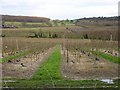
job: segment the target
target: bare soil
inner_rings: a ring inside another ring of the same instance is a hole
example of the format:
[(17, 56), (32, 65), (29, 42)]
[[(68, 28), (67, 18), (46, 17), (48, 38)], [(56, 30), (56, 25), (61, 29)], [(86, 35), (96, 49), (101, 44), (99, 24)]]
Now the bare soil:
[(91, 54), (88, 57), (88, 53), (84, 54), (80, 54), (80, 56), (76, 56), (72, 54), (74, 53), (70, 52), (68, 52), (68, 62), (67, 64), (66, 57), (67, 59), (66, 54), (67, 51), (62, 50), (61, 52), (62, 56), (62, 72), (63, 76), (69, 79), (77, 80), (92, 79), (98, 79), (96, 80), (105, 79), (114, 79), (118, 78), (118, 64), (113, 63), (103, 59), (104, 58), (100, 58), (98, 57), (97, 56), (98, 60), (96, 60), (96, 56), (95, 56)]
[[(41, 64), (42, 66), (42, 63), (46, 60), (48, 60), (46, 59), (50, 56), (48, 55), (51, 55), (54, 50), (53, 49), (55, 48), (49, 48), (51, 49), (44, 51), (46, 52), (40, 53), (37, 55), (38, 59), (37, 60), (35, 56), (31, 54), (32, 55), (28, 55), (19, 59), (21, 61), (17, 62), (16, 61), (14, 62), (6, 62), (2, 64), (2, 74), (5, 79), (5, 77), (10, 78), (30, 78), (36, 71)], [(21, 64), (22, 62), (22, 66)]]

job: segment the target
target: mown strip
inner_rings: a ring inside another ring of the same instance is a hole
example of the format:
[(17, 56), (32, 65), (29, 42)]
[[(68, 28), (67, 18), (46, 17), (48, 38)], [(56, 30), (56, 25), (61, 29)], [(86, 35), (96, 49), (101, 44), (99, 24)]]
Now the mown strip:
[(114, 63), (120, 64), (120, 57), (114, 56), (101, 52), (96, 51), (92, 51), (92, 53), (107, 60)]
[(30, 53), (30, 51), (25, 51), (27, 52), (23, 52), (13, 55), (0, 59), (0, 63), (7, 62), (9, 60), (13, 60), (21, 57), (26, 55)]
[(37, 72), (33, 75), (32, 80), (51, 80), (62, 79), (62, 76), (60, 72), (60, 68), (61, 56), (60, 49), (59, 45), (57, 45), (55, 50), (52, 55), (47, 59), (49, 60), (46, 60), (46, 62), (42, 64), (41, 68), (40, 66)]

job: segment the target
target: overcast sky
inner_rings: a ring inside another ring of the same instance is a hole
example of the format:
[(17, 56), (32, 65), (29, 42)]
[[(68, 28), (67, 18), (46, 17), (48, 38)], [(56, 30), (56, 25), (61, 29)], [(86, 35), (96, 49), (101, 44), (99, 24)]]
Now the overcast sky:
[(2, 12), (1, 14), (18, 15), (30, 16), (34, 16), (47, 17), (53, 19), (73, 19), (87, 17), (107, 16), (117, 16), (118, 14), (118, 1), (120, 0), (0, 0), (1, 8), (0, 12)]

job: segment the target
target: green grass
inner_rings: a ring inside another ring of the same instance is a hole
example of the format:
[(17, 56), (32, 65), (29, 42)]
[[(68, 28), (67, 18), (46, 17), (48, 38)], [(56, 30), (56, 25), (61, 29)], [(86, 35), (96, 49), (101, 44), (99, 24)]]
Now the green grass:
[(16, 26), (19, 27), (37, 27), (48, 26), (47, 23), (43, 22), (25, 22), (27, 23), (21, 22), (14, 22), (6, 21), (5, 24), (10, 25)]
[(13, 55), (0, 59), (0, 63), (7, 62), (9, 60), (13, 60), (21, 57), (26, 55), (30, 53), (31, 52), (26, 51), (28, 52), (23, 52)]
[(110, 55), (102, 52), (96, 52), (98, 51), (92, 53), (96, 54), (98, 56), (103, 58), (111, 62), (115, 63), (120, 64), (120, 57)]
[[(82, 86), (87, 87), (94, 87), (97, 82), (97, 86), (95, 87), (100, 87), (104, 85), (105, 86), (109, 85), (100, 81), (94, 80), (83, 80), (79, 81), (71, 80), (53, 80), (54, 83), (52, 83), (48, 80), (19, 80), (14, 83), (7, 83), (8, 86), (11, 87), (28, 88), (41, 88), (45, 87), (48, 88), (53, 87), (57, 87), (57, 88), (61, 87), (65, 88), (66, 86), (66, 88), (73, 87), (77, 87), (75, 88), (80, 87), (84, 87)], [(113, 87), (116, 85), (111, 85)]]
[(60, 49), (58, 45), (57, 47), (53, 53), (44, 64), (42, 64), (41, 68), (40, 66), (37, 72), (33, 75), (32, 79), (35, 80), (50, 80), (61, 79), (62, 77), (62, 76), (60, 72), (60, 66), (61, 58)]

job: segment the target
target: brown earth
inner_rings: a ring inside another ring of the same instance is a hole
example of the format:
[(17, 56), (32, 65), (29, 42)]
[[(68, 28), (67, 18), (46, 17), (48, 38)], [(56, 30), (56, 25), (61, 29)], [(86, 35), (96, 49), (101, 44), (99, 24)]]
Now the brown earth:
[(69, 79), (79, 80), (84, 79), (99, 79), (97, 80), (102, 79), (114, 79), (118, 78), (118, 64), (113, 63), (103, 59), (104, 58), (99, 58), (97, 57), (99, 60), (100, 61), (96, 60), (96, 56), (95, 56), (91, 54), (88, 57), (88, 53), (84, 54), (81, 53), (77, 55), (81, 55), (79, 56), (72, 55), (74, 54), (72, 52), (68, 52), (68, 62), (67, 64), (66, 57), (67, 59), (66, 54), (66, 49), (64, 52), (63, 50), (61, 51), (62, 57), (62, 72), (63, 76)]
[[(2, 74), (5, 79), (6, 77), (9, 78), (30, 78), (36, 71), (41, 64), (42, 66), (42, 63), (46, 60), (48, 60), (46, 59), (50, 56), (48, 55), (51, 55), (54, 50), (53, 49), (55, 48), (50, 48), (50, 49), (42, 53), (40, 53), (37, 55), (38, 59), (35, 59), (37, 58), (33, 55), (28, 55), (24, 57), (19, 59), (21, 61), (17, 62), (6, 62), (2, 64)], [(23, 66), (20, 64), (23, 63)]]

